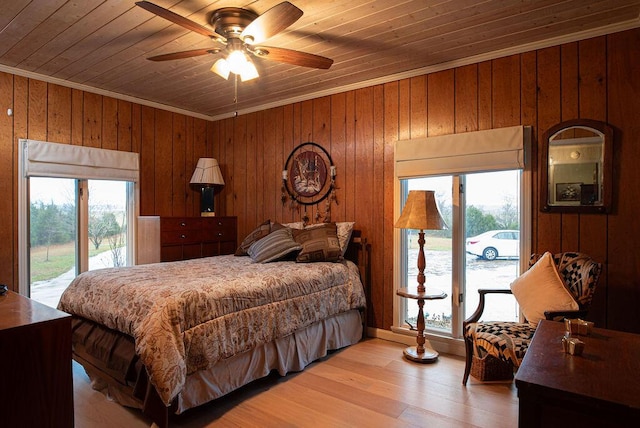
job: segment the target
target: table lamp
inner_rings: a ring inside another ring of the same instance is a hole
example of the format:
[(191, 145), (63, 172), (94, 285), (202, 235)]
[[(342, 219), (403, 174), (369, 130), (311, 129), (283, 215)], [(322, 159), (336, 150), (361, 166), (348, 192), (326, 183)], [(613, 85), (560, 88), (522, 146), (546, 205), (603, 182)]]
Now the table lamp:
[(446, 225), (442, 218), (436, 203), (434, 191), (416, 190), (410, 191), (406, 202), (400, 217), (395, 224), (395, 228), (410, 229), (415, 229), (419, 230), (419, 238), (418, 242), (419, 246), (418, 263), (418, 292), (425, 292), (425, 274), (424, 276), (425, 263), (424, 246), (425, 242), (424, 237), (424, 230), (437, 230), (446, 229)]
[(201, 216), (215, 216), (214, 203), (214, 194), (216, 189), (225, 185), (217, 159), (211, 158), (200, 158), (197, 163), (195, 170), (189, 183), (201, 189)]
[(423, 306), (425, 300), (442, 299), (446, 297), (446, 293), (426, 293), (425, 278), (424, 230), (437, 230), (446, 229), (446, 225), (443, 220), (437, 206), (434, 191), (412, 190), (409, 194), (401, 215), (395, 224), (396, 228), (419, 230), (419, 250), (417, 262), (418, 266), (417, 287), (417, 292), (413, 291), (408, 288), (401, 288), (396, 292), (400, 296), (417, 300), (419, 308), (417, 324), (417, 346), (405, 349), (404, 354), (408, 359), (418, 362), (433, 362), (438, 358), (438, 352), (431, 350), (426, 350), (424, 346), (425, 342), (424, 332), (425, 326)]

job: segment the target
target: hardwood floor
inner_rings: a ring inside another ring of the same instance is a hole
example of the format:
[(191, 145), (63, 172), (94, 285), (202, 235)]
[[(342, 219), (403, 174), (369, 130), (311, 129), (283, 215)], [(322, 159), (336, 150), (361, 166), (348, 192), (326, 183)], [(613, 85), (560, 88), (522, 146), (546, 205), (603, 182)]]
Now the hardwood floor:
[[(518, 399), (513, 382), (481, 383), (471, 378), (465, 388), (461, 383), (464, 366), (463, 357), (441, 355), (437, 363), (424, 365), (407, 361), (401, 356), (404, 345), (379, 339), (368, 339), (351, 347), (338, 351), (307, 367), (304, 371), (283, 377), (272, 375), (217, 400), (173, 418), (172, 426), (193, 428), (216, 427), (489, 427), (516, 427)], [(100, 392), (92, 390), (83, 369), (74, 362), (75, 427), (80, 428), (149, 427), (152, 423), (137, 410), (128, 409), (110, 401)]]

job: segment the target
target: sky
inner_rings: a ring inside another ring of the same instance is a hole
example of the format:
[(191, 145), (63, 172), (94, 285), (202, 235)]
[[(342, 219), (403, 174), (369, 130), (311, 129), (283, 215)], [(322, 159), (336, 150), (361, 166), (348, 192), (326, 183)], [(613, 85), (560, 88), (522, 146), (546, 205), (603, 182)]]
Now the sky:
[[(519, 171), (502, 171), (481, 173), (467, 174), (466, 201), (468, 205), (489, 207), (493, 208), (502, 206), (505, 202), (505, 198), (510, 197), (513, 204), (517, 204), (519, 199), (515, 196), (519, 194)], [(422, 179), (413, 179), (410, 181), (409, 190), (435, 190), (437, 194), (451, 194), (451, 176), (444, 176), (440, 177), (430, 177)]]
[[(31, 202), (41, 201), (45, 204), (53, 202), (57, 205), (69, 203), (73, 203), (75, 196), (75, 179), (30, 177), (30, 196)], [(92, 203), (105, 204), (111, 205), (119, 209), (124, 209), (126, 198), (126, 183), (121, 181), (93, 180), (89, 180), (89, 187), (90, 197)]]
[[(517, 205), (518, 183), (519, 171), (500, 171), (496, 172), (467, 174), (467, 205), (482, 206), (490, 208), (503, 206), (506, 197), (511, 197), (513, 203)], [(73, 179), (31, 177), (30, 182), (30, 191), (31, 201), (41, 201), (46, 204), (52, 201), (57, 204), (72, 203), (75, 195)], [(90, 180), (89, 190), (92, 198), (99, 194), (98, 203), (105, 203), (114, 204), (118, 207), (124, 209), (126, 190), (125, 182), (98, 180)], [(446, 176), (410, 180), (409, 189), (436, 190), (437, 194), (451, 194), (451, 176)]]

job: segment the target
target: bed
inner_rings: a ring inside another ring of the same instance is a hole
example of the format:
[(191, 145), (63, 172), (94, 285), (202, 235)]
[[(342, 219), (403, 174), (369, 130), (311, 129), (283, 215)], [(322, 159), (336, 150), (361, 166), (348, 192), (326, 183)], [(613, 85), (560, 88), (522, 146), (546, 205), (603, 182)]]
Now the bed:
[[(139, 408), (161, 428), (169, 426), (170, 414), (178, 414), (222, 396), (275, 370), (281, 375), (300, 370), (329, 352), (357, 343), (364, 335), (366, 299), (365, 285), (368, 274), (368, 249), (357, 230), (350, 233), (346, 241), (341, 243), (339, 254), (323, 251), (338, 256), (326, 261), (317, 255), (318, 230), (310, 248), (295, 235), (302, 233), (286, 226), (275, 233), (271, 223), (263, 236), (249, 235), (237, 251), (248, 253), (249, 257), (230, 255), (85, 272), (78, 276), (63, 293), (58, 308), (72, 315), (73, 358), (83, 366), (94, 387), (125, 406)], [(251, 251), (277, 234), (294, 238), (294, 250), (265, 261)]]

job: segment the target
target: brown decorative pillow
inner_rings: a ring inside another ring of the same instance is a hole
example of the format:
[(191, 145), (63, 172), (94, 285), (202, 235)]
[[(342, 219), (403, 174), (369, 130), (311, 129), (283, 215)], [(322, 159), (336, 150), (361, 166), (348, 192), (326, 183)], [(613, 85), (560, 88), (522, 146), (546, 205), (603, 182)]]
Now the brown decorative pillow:
[(301, 230), (293, 229), (293, 236), (295, 241), (302, 245), (302, 249), (295, 260), (298, 262), (309, 262), (338, 261), (342, 259), (342, 253), (337, 234), (337, 228), (334, 222), (315, 227)]
[(249, 247), (255, 242), (264, 237), (268, 235), (271, 231), (271, 225), (270, 220), (267, 220), (261, 224), (249, 234), (245, 238), (235, 252), (235, 256), (247, 256)]
[[(337, 227), (337, 234), (343, 257), (347, 250), (351, 237), (355, 222), (334, 222)], [(304, 227), (305, 229), (309, 229), (319, 227), (328, 223), (318, 223), (316, 224), (312, 224)]]

